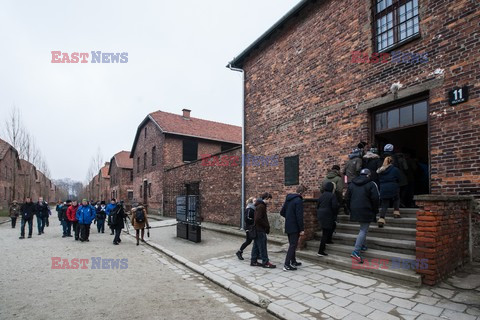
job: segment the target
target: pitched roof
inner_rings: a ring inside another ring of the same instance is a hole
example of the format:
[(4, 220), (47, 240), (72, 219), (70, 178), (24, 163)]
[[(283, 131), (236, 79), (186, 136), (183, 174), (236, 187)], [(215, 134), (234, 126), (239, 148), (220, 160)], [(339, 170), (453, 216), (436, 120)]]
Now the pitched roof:
[[(111, 162), (112, 164), (114, 160), (116, 164), (117, 168), (129, 169), (133, 169), (133, 160), (130, 156), (130, 152), (126, 151), (121, 151), (117, 153), (111, 158), (110, 164)], [(109, 166), (108, 174), (110, 175), (110, 171), (112, 166)]]
[(109, 170), (110, 164), (108, 161), (100, 170), (101, 176), (103, 178), (110, 178), (109, 174)]
[(259, 48), (262, 43), (270, 38), (276, 31), (281, 29), (291, 18), (295, 16), (310, 2), (313, 2), (317, 0), (301, 0), (300, 2), (283, 16), (271, 27), (266, 31), (257, 39), (229, 63), (226, 67), (231, 67), (242, 68), (245, 60), (250, 54), (253, 51)]
[(7, 142), (1, 139), (0, 140), (0, 160), (4, 158), (10, 148), (14, 149), (13, 148), (13, 146), (12, 146)]
[(242, 128), (238, 126), (202, 119), (192, 117), (186, 118), (181, 115), (171, 113), (162, 111), (157, 111), (150, 113), (138, 127), (132, 150), (130, 154), (132, 157), (139, 136), (140, 130), (146, 122), (150, 120), (154, 122), (164, 134), (172, 134), (199, 138), (209, 140), (237, 144), (241, 145), (242, 139)]

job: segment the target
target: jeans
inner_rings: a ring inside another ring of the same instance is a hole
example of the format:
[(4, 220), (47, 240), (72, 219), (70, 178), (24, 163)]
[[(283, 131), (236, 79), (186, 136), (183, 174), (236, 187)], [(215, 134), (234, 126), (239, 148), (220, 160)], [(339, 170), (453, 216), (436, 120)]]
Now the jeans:
[(78, 240), (79, 238), (79, 226), (78, 221), (74, 221), (72, 222), (75, 238), (75, 240)]
[(320, 246), (318, 252), (319, 253), (324, 253), (326, 247), (326, 243), (330, 241), (331, 240), (334, 229), (327, 228), (323, 228), (322, 231), (322, 236)]
[(369, 222), (367, 223), (360, 223), (360, 230), (355, 243), (355, 251), (360, 252), (361, 248), (365, 245), (366, 241), (366, 239), (370, 223)]
[(113, 242), (116, 243), (114, 242), (118, 243), (121, 242), (120, 236), (121, 234), (122, 228), (118, 228), (118, 227), (114, 229), (115, 234)]
[(61, 222), (62, 228), (63, 236), (67, 236), (68, 235), (67, 230), (67, 222), (64, 220), (59, 221)]
[(261, 232), (257, 231), (257, 237), (254, 241), (251, 254), (251, 262), (257, 262), (259, 256), (262, 260), (262, 264), (265, 264), (269, 262), (269, 260), (267, 250), (267, 236), (265, 232)]
[(399, 206), (400, 202), (399, 196), (398, 195), (391, 199), (381, 199), (381, 205), (380, 218), (385, 218), (388, 207), (393, 200), (393, 206), (394, 210), (399, 210)]
[(27, 234), (31, 237), (32, 236), (33, 226), (33, 218), (28, 220), (26, 220), (22, 218), (21, 221), (21, 236), (24, 237), (25, 235), (25, 224), (27, 221), (29, 229), (29, 234)]
[(65, 225), (66, 233), (64, 233), (68, 236), (72, 236), (71, 235), (72, 222), (67, 220), (64, 221)]
[(79, 224), (80, 228), (80, 240), (83, 241), (87, 241), (89, 239), (90, 229), (90, 224)]
[(39, 217), (37, 214), (37, 224), (38, 232), (39, 234), (44, 232), (44, 230), (46, 223), (46, 218), (44, 217)]
[(248, 232), (246, 232), (246, 239), (245, 241), (241, 246), (239, 250), (239, 251), (243, 253), (243, 252), (248, 246), (249, 245), (252, 243), (253, 239), (249, 239), (248, 234)]
[(300, 235), (299, 233), (290, 233), (288, 234), (289, 246), (285, 260), (285, 265), (289, 265), (294, 262), (296, 262), (296, 255), (295, 255), (298, 242)]
[(11, 217), (11, 227), (14, 228), (15, 228), (16, 224), (17, 217)]
[(104, 233), (104, 230), (105, 220), (97, 220), (97, 229), (100, 234), (100, 232)]

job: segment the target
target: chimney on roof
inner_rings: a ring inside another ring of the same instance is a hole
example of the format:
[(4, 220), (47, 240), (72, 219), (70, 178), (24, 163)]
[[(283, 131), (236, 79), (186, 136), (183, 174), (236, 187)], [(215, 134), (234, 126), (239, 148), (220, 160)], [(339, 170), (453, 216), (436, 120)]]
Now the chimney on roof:
[(190, 114), (191, 110), (187, 109), (182, 109), (183, 113), (183, 118), (184, 118), (188, 120), (190, 119)]

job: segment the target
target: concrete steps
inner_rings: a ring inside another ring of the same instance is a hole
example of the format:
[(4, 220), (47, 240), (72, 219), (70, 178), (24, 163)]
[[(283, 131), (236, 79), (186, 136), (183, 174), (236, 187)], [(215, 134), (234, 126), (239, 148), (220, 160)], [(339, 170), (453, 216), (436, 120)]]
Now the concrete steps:
[[(416, 234), (416, 228), (394, 227), (386, 224), (383, 228), (379, 228), (377, 224), (371, 224), (369, 228), (368, 235), (374, 237), (394, 239), (403, 240), (415, 240)], [(359, 226), (357, 222), (356, 224), (350, 223), (337, 223), (336, 233), (344, 234), (358, 234), (359, 230)], [(321, 236), (321, 231), (320, 234), (319, 240)]]
[[(386, 222), (385, 227), (402, 227), (415, 229), (416, 227), (416, 223), (417, 219), (414, 217), (403, 217), (399, 219), (396, 219), (390, 216), (385, 217)], [(339, 223), (346, 224), (352, 224), (358, 226), (358, 222), (352, 222), (350, 221), (350, 217), (347, 215), (338, 215), (337, 219)]]

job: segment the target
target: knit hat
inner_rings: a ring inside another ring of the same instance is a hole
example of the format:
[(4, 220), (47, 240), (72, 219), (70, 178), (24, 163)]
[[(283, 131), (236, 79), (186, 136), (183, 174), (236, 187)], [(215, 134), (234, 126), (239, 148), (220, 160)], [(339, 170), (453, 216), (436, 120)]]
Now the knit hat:
[(385, 144), (384, 151), (385, 152), (393, 152), (394, 148), (395, 147), (391, 144), (387, 144), (386, 146)]
[(371, 147), (369, 151), (372, 153), (377, 154), (378, 154), (378, 149), (374, 147), (372, 147), (372, 149)]
[(332, 170), (338, 170), (339, 171), (340, 170), (340, 166), (338, 165), (333, 165), (332, 168)]
[(105, 201), (101, 201), (100, 205), (101, 203), (101, 205), (105, 205)]
[(367, 175), (367, 176), (371, 174), (371, 171), (369, 169), (365, 168), (366, 169), (362, 169), (360, 173), (360, 175)]

